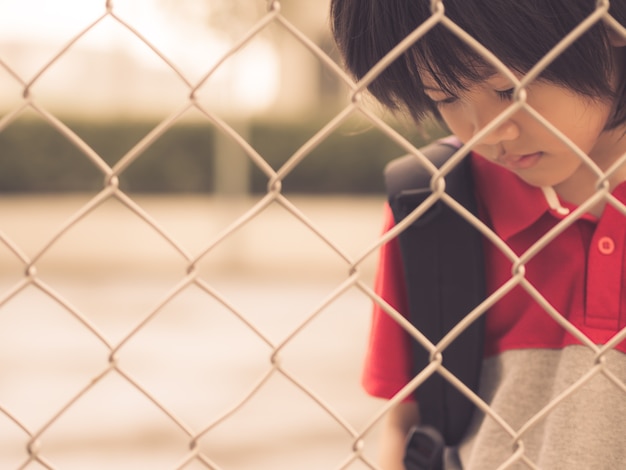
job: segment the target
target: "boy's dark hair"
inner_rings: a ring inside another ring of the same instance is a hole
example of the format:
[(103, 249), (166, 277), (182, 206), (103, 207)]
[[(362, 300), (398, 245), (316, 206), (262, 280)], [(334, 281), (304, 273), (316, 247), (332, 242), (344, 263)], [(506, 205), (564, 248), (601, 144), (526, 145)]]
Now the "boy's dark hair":
[[(443, 0), (446, 16), (477, 40), (511, 69), (523, 73), (529, 70), (552, 48), (596, 9), (596, 0)], [(429, 113), (439, 118), (437, 108), (424, 93), (419, 69), (436, 72), (436, 79), (443, 90), (452, 94), (464, 88), (464, 83), (480, 80), (493, 70), (480, 55), (442, 25), (438, 24), (421, 38), (402, 56), (396, 60), (370, 84), (369, 90), (381, 103), (394, 110), (406, 110), (417, 122)], [(431, 0), (331, 0), (331, 24), (336, 42), (350, 72), (358, 79), (362, 78), (381, 58), (422, 23), (432, 16)], [(626, 122), (626, 90), (624, 69), (621, 65), (617, 90), (609, 83), (617, 64), (626, 59), (626, 47), (620, 51), (621, 60), (615, 61), (609, 42), (607, 30), (601, 20), (556, 58), (541, 75), (540, 79), (564, 86), (588, 97), (612, 99), (615, 104), (614, 113), (607, 124), (608, 129)], [(626, 18), (626, 0), (611, 0), (610, 14), (623, 25)]]

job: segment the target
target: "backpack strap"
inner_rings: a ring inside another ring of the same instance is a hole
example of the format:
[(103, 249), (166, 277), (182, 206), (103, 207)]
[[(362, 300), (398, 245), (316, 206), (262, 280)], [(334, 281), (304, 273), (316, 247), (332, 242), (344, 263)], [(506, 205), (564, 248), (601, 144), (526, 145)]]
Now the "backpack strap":
[[(481, 234), (473, 226), (442, 202), (438, 201), (423, 215), (398, 236), (406, 280), (410, 320), (431, 342), (436, 343), (453, 327), (485, 298), (484, 264)], [(447, 445), (457, 445), (465, 434), (475, 406), (461, 393), (438, 374), (433, 374), (415, 392), (419, 407), (421, 424), (433, 427), (441, 433)], [(390, 162), (385, 170), (385, 180), (389, 195), (389, 202), (397, 224), (431, 194), (430, 186), (431, 174), (410, 154)], [(484, 353), (483, 337), (484, 321), (482, 316), (443, 351), (443, 365), (470, 388), (476, 392)], [(469, 158), (465, 157), (446, 177), (446, 192), (475, 215), (477, 210)], [(458, 141), (437, 141), (421, 150), (438, 168), (459, 148)], [(413, 373), (417, 374), (429, 364), (429, 353), (417, 341), (413, 341)]]

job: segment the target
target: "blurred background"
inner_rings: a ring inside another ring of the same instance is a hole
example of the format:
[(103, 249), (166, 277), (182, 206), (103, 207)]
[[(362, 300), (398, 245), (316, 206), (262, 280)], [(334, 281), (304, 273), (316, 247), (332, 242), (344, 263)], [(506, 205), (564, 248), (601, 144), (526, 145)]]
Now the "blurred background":
[[(305, 43), (310, 40), (334, 63), (341, 64), (329, 34), (327, 0), (283, 0), (270, 9), (264, 0), (1, 0), (0, 11), (0, 469), (41, 469), (297, 469), (371, 468), (376, 452), (376, 419), (384, 404), (365, 395), (358, 381), (366, 342), (371, 301), (357, 285), (346, 284), (355, 260), (360, 283), (372, 286), (384, 196), (381, 175), (384, 164), (406, 151), (358, 112), (317, 143), (281, 181), (286, 204), (264, 203), (272, 176), (350, 103), (350, 86)], [(438, 133), (386, 114), (371, 103), (372, 109), (391, 127), (417, 145)], [(118, 173), (119, 191), (108, 194), (111, 170), (127, 160)], [(365, 429), (364, 446), (354, 452), (355, 440)], [(235, 132), (249, 147), (225, 131)]]

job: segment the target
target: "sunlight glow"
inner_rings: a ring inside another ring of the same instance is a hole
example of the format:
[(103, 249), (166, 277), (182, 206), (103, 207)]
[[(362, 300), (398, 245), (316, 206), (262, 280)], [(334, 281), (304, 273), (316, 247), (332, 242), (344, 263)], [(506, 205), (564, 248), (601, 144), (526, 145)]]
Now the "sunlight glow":
[[(154, 51), (113, 18), (107, 17), (86, 33), (33, 87), (33, 93), (51, 106), (65, 106), (65, 112), (82, 112), (79, 108), (92, 107), (87, 112), (109, 114), (147, 114), (177, 108), (185, 98), (185, 87), (180, 79)], [(0, 60), (25, 82), (30, 81), (61, 48), (105, 14), (105, 1), (81, 0), (6, 0), (0, 3)], [(196, 84), (233, 45), (209, 27), (202, 8), (186, 8), (174, 15), (171, 10), (177, 4), (154, 0), (120, 0), (114, 3), (113, 12), (154, 46), (192, 84)], [(268, 40), (259, 37), (226, 61), (197, 94), (224, 113), (251, 113), (260, 112), (270, 107), (278, 95), (280, 78), (280, 58)], [(16, 82), (0, 67), (0, 98), (5, 105), (14, 106), (21, 98), (15, 94)]]

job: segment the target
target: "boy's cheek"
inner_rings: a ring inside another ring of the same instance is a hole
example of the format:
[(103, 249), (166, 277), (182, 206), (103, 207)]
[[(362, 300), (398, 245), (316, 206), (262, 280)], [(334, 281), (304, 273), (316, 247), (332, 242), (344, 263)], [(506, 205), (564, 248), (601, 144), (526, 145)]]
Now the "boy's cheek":
[(452, 134), (456, 135), (462, 142), (466, 142), (472, 136), (471, 128), (466, 119), (457, 115), (459, 113), (455, 113), (442, 111), (441, 114), (443, 120)]

